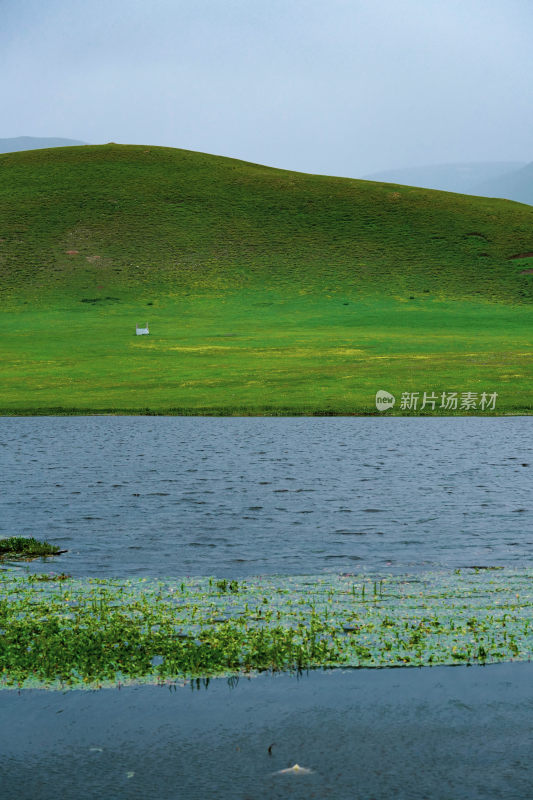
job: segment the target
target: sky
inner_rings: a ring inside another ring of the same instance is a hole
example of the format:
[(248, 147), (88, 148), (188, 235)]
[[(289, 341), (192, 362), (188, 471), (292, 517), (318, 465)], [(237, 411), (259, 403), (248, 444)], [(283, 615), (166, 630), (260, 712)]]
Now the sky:
[(171, 146), (212, 153), (299, 171), (356, 177), (380, 170), (430, 164), (476, 161), (533, 161), (533, 1), (525, 0), (0, 0), (0, 139), (17, 136), (67, 137), (93, 143), (115, 142)]

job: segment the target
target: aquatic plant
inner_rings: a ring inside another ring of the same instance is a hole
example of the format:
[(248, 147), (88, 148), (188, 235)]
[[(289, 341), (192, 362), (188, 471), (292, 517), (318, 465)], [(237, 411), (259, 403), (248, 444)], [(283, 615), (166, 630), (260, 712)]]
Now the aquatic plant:
[(237, 581), (233, 580), (229, 581), (225, 579), (220, 580), (216, 581), (216, 587), (222, 592), (228, 591), (233, 593), (237, 593), (239, 589), (239, 585)]
[(227, 581), (223, 590), (219, 580), (205, 578), (169, 579), (79, 579), (61, 576), (45, 581), (9, 568), (0, 573), (0, 686), (95, 686), (132, 680), (159, 682), (270, 670), (297, 670), (324, 667), (370, 667), (489, 663), (498, 661), (530, 659), (533, 652), (533, 570), (465, 570), (409, 576), (339, 576), (258, 578), (244, 582)]
[(35, 558), (41, 556), (47, 556), (56, 555), (65, 552), (58, 547), (47, 542), (40, 542), (32, 537), (28, 538), (14, 536), (0, 540), (0, 558), (19, 559)]

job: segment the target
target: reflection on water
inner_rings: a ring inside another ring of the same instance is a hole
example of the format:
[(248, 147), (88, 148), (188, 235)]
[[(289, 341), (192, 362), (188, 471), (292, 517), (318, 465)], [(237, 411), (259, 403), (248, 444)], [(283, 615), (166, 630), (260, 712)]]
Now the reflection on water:
[[(471, 565), (522, 565), (530, 559), (533, 543), (531, 488), (533, 453), (531, 418), (388, 419), (384, 418), (183, 418), (117, 417), (49, 418), (1, 418), (0, 423), (0, 452), (2, 479), (0, 536), (21, 535), (45, 538), (70, 551), (53, 565), (74, 575), (213, 575), (236, 577), (258, 574), (316, 574), (322, 572), (399, 571)], [(51, 564), (33, 563), (30, 569), (49, 570)]]

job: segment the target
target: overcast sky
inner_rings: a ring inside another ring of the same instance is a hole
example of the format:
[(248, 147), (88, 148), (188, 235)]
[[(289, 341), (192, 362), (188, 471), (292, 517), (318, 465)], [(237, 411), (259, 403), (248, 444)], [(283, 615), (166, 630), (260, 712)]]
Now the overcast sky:
[(355, 177), (381, 169), (456, 161), (533, 160), (533, 0), (0, 0), (0, 136), (61, 136), (97, 143), (112, 141), (172, 146), (225, 155), (290, 169)]

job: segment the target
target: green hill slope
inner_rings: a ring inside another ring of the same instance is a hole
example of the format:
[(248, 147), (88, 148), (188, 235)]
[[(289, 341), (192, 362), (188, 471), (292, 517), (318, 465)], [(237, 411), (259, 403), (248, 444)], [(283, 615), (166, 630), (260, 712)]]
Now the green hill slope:
[(479, 296), (516, 301), (531, 297), (531, 283), (508, 257), (533, 249), (533, 209), (506, 202), (377, 183), (288, 172), (214, 156), (172, 149), (108, 145), (32, 151), (0, 156), (0, 227), (3, 288), (16, 290), (33, 286), (69, 288), (90, 286), (93, 276), (113, 286), (160, 285), (177, 286), (250, 285), (265, 281), (305, 287), (311, 285), (406, 294), (426, 289), (452, 297)]
[[(0, 156), (0, 268), (4, 325), (1, 408), (4, 412), (136, 410), (191, 413), (375, 413), (376, 390), (407, 391), (497, 390), (507, 386), (503, 410), (528, 410), (531, 406), (531, 300), (533, 296), (533, 208), (516, 203), (365, 181), (301, 174), (184, 150), (113, 144), (9, 153)], [(149, 318), (151, 336), (132, 337), (135, 324)]]

